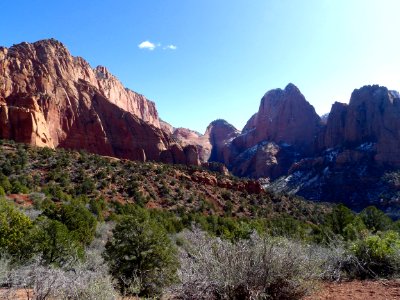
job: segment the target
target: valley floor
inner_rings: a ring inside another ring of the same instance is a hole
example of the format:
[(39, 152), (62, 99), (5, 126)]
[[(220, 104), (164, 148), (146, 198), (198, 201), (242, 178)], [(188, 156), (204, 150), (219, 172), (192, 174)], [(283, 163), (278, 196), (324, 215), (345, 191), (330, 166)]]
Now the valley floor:
[(336, 283), (327, 283), (323, 284), (320, 290), (314, 294), (303, 299), (304, 300), (370, 300), (379, 300), (400, 299), (400, 280), (378, 280), (376, 281), (355, 281)]

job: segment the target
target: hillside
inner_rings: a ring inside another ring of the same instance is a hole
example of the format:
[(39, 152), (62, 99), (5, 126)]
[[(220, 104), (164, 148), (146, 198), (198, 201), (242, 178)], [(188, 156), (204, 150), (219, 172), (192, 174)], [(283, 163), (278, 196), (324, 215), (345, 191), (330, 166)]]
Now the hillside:
[(243, 293), (243, 299), (252, 299), (253, 294), (262, 293), (273, 299), (299, 299), (314, 292), (317, 282), (345, 279), (390, 278), (399, 274), (400, 222), (394, 222), (375, 207), (367, 208), (357, 215), (343, 205), (334, 206), (309, 202), (299, 197), (273, 193), (264, 189), (258, 181), (241, 179), (187, 165), (170, 165), (154, 162), (136, 162), (63, 149), (52, 149), (0, 140), (0, 260), (0, 285), (0, 296), (15, 299), (24, 290), (35, 299), (47, 299), (48, 295), (55, 299), (117, 299), (119, 295), (130, 295), (152, 297), (171, 295), (172, 299), (213, 299), (216, 293), (228, 299)]
[[(2, 141), (0, 148), (0, 170), (3, 178), (0, 184), (5, 190), (9, 197), (17, 201), (23, 201), (25, 205), (35, 203), (36, 199), (47, 196), (56, 202), (66, 201), (72, 197), (84, 196), (90, 199), (100, 199), (106, 203), (137, 204), (150, 208), (158, 208), (181, 213), (199, 213), (205, 215), (214, 215), (239, 217), (265, 217), (270, 218), (276, 215), (287, 214), (301, 220), (317, 220), (319, 214), (330, 209), (326, 206), (312, 203), (293, 196), (276, 195), (263, 189), (258, 181), (241, 179), (206, 170), (196, 167), (177, 165), (169, 165), (151, 162), (144, 163), (105, 157), (83, 152), (77, 152), (61, 149), (39, 148), (21, 144), (16, 144), (10, 141)], [(21, 197), (21, 193), (28, 196)]]

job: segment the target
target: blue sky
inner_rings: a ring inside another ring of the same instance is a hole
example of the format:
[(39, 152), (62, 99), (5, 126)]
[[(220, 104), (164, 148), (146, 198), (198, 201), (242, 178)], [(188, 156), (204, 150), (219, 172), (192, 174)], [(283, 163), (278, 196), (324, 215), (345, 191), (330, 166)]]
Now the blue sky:
[[(308, 100), (320, 114), (328, 112), (333, 101), (348, 102), (352, 90), (367, 84), (380, 84), (400, 91), (400, 1), (396, 0), (191, 0), (115, 0), (23, 1), (0, 1), (0, 45), (8, 47), (23, 41), (33, 42), (40, 39), (53, 37), (64, 43), (73, 55), (83, 57), (93, 66), (104, 65), (128, 87), (155, 101), (161, 118), (178, 127), (186, 127), (203, 132), (211, 121), (218, 118), (224, 118), (240, 129), (258, 108), (261, 97), (270, 89), (283, 88), (290, 82), (296, 84)], [(146, 40), (154, 45), (154, 49), (137, 47)]]

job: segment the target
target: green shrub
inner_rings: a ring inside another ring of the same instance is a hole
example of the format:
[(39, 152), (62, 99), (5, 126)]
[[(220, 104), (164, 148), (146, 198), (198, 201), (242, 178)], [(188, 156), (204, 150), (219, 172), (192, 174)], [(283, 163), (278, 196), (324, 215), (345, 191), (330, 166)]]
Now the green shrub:
[(6, 194), (4, 189), (0, 184), (0, 197), (4, 197)]
[(375, 235), (371, 235), (363, 239), (356, 241), (351, 247), (351, 251), (353, 252), (360, 262), (360, 267), (357, 271), (356, 275), (363, 278), (368, 277), (388, 277), (398, 273), (400, 269), (400, 237), (398, 233), (393, 231), (387, 231), (387, 232)]
[(29, 189), (18, 180), (13, 180), (11, 184), (12, 184), (11, 192), (15, 194), (19, 194), (20, 193), (25, 194), (29, 193)]
[(141, 216), (124, 216), (117, 225), (113, 231), (113, 237), (107, 242), (104, 257), (109, 265), (112, 276), (117, 280), (120, 291), (126, 295), (153, 296), (159, 295), (164, 287), (172, 283), (176, 280), (176, 273), (178, 265), (176, 255), (176, 251), (168, 237), (165, 230), (157, 223), (145, 215)]
[(104, 199), (104, 198), (101, 197), (97, 199), (90, 199), (89, 202), (89, 209), (97, 218), (97, 219), (101, 221), (104, 218), (103, 213), (106, 208), (106, 203)]
[(359, 216), (357, 216), (343, 229), (342, 236), (347, 240), (356, 240), (361, 239), (367, 236), (368, 234), (368, 230), (366, 226), (362, 220)]
[(72, 234), (76, 236), (77, 240), (83, 244), (88, 245), (93, 239), (95, 234), (97, 222), (96, 218), (93, 215), (83, 204), (78, 201), (73, 201), (68, 204), (63, 204), (58, 207), (53, 205), (52, 208), (44, 211), (44, 214), (48, 217), (52, 219), (57, 220), (64, 224)]
[(33, 225), (30, 219), (13, 205), (5, 200), (0, 198), (0, 250), (5, 253), (19, 260), (25, 259), (29, 254), (30, 240), (30, 231)]
[(345, 227), (350, 224), (354, 220), (355, 216), (355, 214), (348, 208), (342, 204), (339, 204), (334, 207), (332, 211), (326, 218), (326, 225), (330, 227), (333, 232), (334, 233), (343, 235)]
[(8, 178), (8, 177), (1, 173), (0, 174), (0, 187), (1, 185), (4, 189), (6, 193), (10, 193), (12, 189), (12, 186)]
[(45, 264), (53, 264), (61, 266), (77, 258), (82, 258), (84, 254), (84, 251), (82, 246), (73, 234), (68, 230), (67, 226), (59, 221), (50, 219), (45, 217), (39, 217), (37, 220), (34, 234), (35, 238), (35, 244), (34, 251), (41, 256)]
[(361, 211), (360, 216), (360, 217), (368, 229), (374, 233), (387, 230), (392, 226), (392, 220), (382, 211), (373, 206), (370, 206)]

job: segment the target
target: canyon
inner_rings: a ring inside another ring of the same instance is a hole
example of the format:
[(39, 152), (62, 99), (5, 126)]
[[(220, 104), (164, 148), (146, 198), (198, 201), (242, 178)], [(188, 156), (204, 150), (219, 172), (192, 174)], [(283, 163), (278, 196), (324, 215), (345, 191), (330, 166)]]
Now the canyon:
[(83, 58), (72, 56), (63, 44), (53, 39), (29, 43), (22, 43), (8, 48), (0, 47), (0, 138), (43, 147), (83, 150), (101, 155), (140, 161), (158, 161), (171, 164), (201, 165), (214, 171), (225, 173), (229, 171), (236, 176), (262, 180), (264, 186), (278, 192), (296, 194), (315, 201), (344, 202), (356, 211), (372, 203), (394, 215), (399, 214), (400, 178), (400, 94), (378, 85), (366, 86), (354, 90), (348, 104), (335, 102), (329, 114), (320, 117), (297, 87), (290, 83), (283, 89), (270, 90), (262, 97), (258, 111), (250, 117), (243, 129), (239, 130), (224, 120), (216, 120), (210, 123), (204, 134), (185, 128), (176, 128), (159, 118), (155, 103), (127, 88), (103, 66), (92, 68)]

